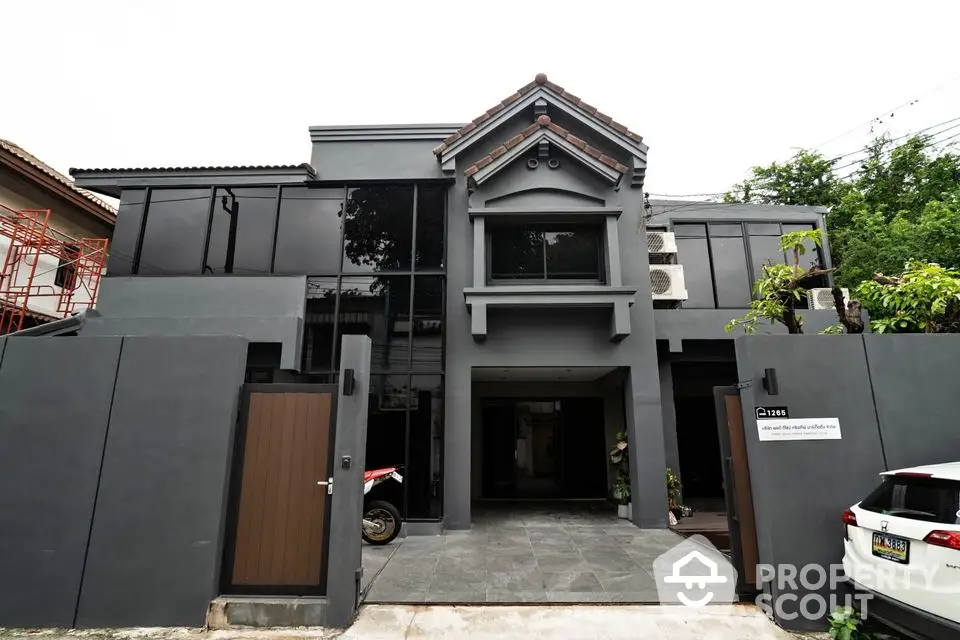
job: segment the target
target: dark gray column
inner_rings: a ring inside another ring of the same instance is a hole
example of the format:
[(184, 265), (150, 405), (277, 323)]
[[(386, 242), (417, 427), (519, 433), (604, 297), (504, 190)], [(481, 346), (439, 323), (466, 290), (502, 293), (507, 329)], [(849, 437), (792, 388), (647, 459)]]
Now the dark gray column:
[(672, 366), (668, 359), (662, 356), (659, 365), (660, 391), (664, 439), (665, 463), (677, 477), (680, 477), (680, 467), (676, 426), (676, 416), (672, 372)]
[(624, 389), (626, 426), (629, 444), (632, 498), (632, 522), (640, 528), (665, 528), (667, 524), (667, 497), (666, 493), (664, 444), (659, 387), (659, 377), (656, 361), (652, 360), (631, 368)]
[[(328, 550), (327, 597), (326, 625), (333, 627), (345, 627), (352, 622), (358, 603), (362, 549), (361, 544), (361, 527), (363, 503), (363, 477), (365, 461), (370, 380), (371, 340), (368, 336), (347, 335), (342, 338), (341, 353), (340, 386), (337, 403), (336, 430), (332, 473), (334, 481)], [(344, 395), (343, 385), (347, 368), (353, 370), (355, 385), (351, 395)], [(343, 463), (346, 457), (350, 458), (348, 466)]]
[(448, 366), (446, 379), (444, 453), (444, 525), (445, 529), (469, 529), (471, 525), (471, 423), (472, 416), (471, 395), (471, 367), (450, 363), (455, 366)]

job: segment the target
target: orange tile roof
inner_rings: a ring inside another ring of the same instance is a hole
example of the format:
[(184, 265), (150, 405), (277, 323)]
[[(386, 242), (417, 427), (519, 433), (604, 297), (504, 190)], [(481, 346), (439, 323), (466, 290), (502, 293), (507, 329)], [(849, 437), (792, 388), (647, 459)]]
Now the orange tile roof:
[(89, 200), (111, 216), (115, 217), (117, 212), (116, 208), (98, 197), (92, 192), (76, 186), (71, 178), (54, 169), (16, 144), (7, 140), (0, 139), (0, 149), (13, 155), (49, 176)]
[(624, 125), (618, 122), (560, 86), (548, 80), (546, 74), (539, 73), (532, 82), (525, 85), (449, 136), (438, 146), (434, 150), (435, 155), (440, 155), (453, 143), (470, 135), (481, 124), (503, 109), (535, 90), (540, 86), (545, 86), (628, 138), (636, 142), (642, 142), (642, 136), (631, 131)]

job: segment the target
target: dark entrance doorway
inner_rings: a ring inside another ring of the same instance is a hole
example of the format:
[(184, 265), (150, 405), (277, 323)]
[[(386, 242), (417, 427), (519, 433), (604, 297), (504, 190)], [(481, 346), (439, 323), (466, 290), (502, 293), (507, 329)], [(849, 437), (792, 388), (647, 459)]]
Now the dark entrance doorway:
[(486, 399), (482, 405), (482, 497), (489, 499), (584, 499), (605, 497), (607, 485), (604, 443), (604, 408), (602, 398), (565, 398), (561, 399)]
[(672, 366), (673, 372), (677, 441), (684, 502), (700, 511), (721, 512), (725, 510), (723, 476), (719, 438), (716, 426), (717, 420), (713, 391), (714, 387), (735, 384), (738, 377), (735, 362), (674, 362)]
[(330, 507), (329, 483), (333, 474), (330, 462), (337, 389), (335, 385), (270, 385), (248, 384), (244, 388), (231, 499), (232, 536), (228, 540), (222, 583), (228, 593), (323, 595), (325, 591), (327, 533)]

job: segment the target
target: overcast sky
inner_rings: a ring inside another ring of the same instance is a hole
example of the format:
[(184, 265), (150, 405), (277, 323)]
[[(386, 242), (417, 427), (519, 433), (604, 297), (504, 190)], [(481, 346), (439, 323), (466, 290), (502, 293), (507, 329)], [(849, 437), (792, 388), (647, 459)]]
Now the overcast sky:
[(469, 121), (541, 72), (642, 135), (650, 146), (646, 189), (656, 195), (720, 192), (742, 178), (752, 165), (790, 157), (796, 147), (817, 147), (832, 156), (854, 151), (870, 138), (869, 118), (886, 114), (874, 130), (901, 134), (960, 117), (960, 54), (957, 49), (960, 2), (899, 1), (691, 2), (459, 1), (421, 2), (194, 0), (188, 2), (0, 0), (3, 47), (0, 137), (14, 141), (57, 168), (294, 163), (309, 161), (309, 125)]

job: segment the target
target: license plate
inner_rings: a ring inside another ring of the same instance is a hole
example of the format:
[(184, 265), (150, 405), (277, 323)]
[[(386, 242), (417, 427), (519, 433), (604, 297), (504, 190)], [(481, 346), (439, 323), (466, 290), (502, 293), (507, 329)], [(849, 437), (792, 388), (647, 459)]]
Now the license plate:
[(909, 564), (909, 540), (904, 539), (896, 536), (874, 532), (872, 538), (872, 555), (903, 564)]

